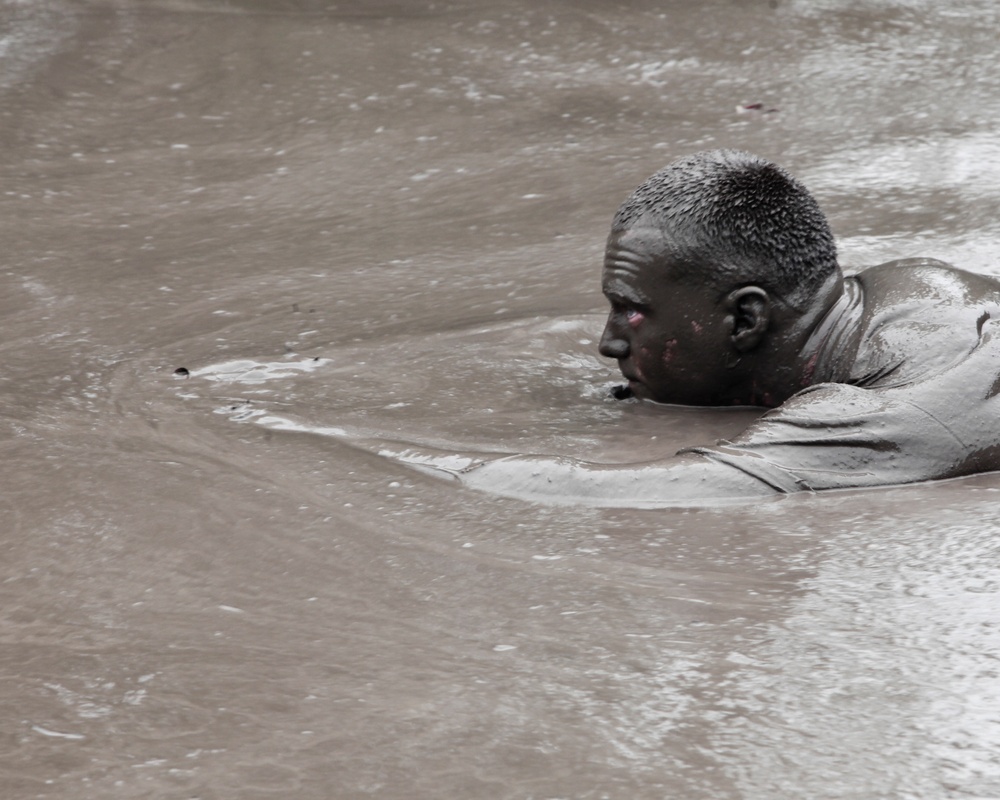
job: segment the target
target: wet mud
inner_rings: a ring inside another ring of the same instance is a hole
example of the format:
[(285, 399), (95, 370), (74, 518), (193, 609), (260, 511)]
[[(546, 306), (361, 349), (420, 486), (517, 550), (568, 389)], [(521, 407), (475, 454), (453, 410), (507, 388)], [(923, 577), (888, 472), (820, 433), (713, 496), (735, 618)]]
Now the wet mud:
[(999, 276), (997, 6), (983, 2), (639, 2), (196, 0), (39, 0), (0, 3), (0, 137), (2, 554), (0, 577), (0, 781), (8, 798), (787, 798), (1000, 798), (999, 478), (995, 475), (907, 488), (795, 497), (733, 506), (653, 511), (542, 506), (485, 496), (385, 459), (351, 442), (391, 442), (469, 458), (477, 453), (546, 453), (606, 462), (640, 461), (739, 432), (754, 412), (667, 408), (609, 396), (620, 375), (596, 350), (604, 315), (599, 264), (614, 208), (637, 183), (675, 157), (707, 147), (742, 147), (783, 164), (813, 191), (831, 220), (847, 268), (919, 255)]

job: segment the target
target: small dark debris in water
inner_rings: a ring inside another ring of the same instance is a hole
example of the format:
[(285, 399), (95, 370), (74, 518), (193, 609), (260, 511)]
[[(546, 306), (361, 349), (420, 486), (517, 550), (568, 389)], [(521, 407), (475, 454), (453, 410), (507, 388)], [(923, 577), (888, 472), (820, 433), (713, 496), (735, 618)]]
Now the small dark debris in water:
[(239, 401), (239, 402), (229, 407), (229, 411), (237, 411), (241, 409), (251, 405), (252, 401), (249, 399)]
[(190, 370), (184, 367), (180, 367), (175, 369), (173, 373), (175, 377), (182, 378), (186, 378), (190, 376)]
[(320, 360), (320, 358), (318, 357), (314, 357), (313, 360), (315, 362), (319, 362)]
[(627, 385), (614, 385), (609, 392), (610, 396), (617, 400), (623, 400), (632, 398), (634, 395), (632, 389)]
[(769, 114), (778, 112), (779, 108), (767, 107), (763, 103), (757, 102), (756, 103), (742, 104), (737, 106), (736, 109), (737, 113), (744, 113), (757, 112), (765, 114)]
[(292, 311), (297, 314), (300, 310), (299, 304), (297, 303), (293, 303), (292, 306)]

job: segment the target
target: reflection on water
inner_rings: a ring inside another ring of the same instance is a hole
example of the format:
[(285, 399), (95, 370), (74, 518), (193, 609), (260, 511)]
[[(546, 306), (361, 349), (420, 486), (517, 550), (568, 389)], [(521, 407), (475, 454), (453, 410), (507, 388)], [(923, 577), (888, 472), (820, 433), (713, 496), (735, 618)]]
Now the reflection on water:
[(999, 641), (995, 622), (998, 558), (995, 521), (969, 526), (944, 508), (929, 519), (894, 532), (887, 524), (859, 519), (831, 542), (828, 557), (780, 625), (769, 626), (758, 646), (749, 653), (754, 661), (733, 686), (754, 715), (746, 740), (741, 745), (741, 770), (757, 791), (781, 793), (781, 766), (809, 775), (800, 786), (806, 795), (835, 797), (828, 784), (844, 772), (880, 774), (885, 796), (939, 796), (944, 790), (959, 796), (995, 797), (1000, 791), (1000, 763), (997, 758), (1000, 730), (994, 711), (998, 700), (995, 661)]
[[(991, 196), (1000, 177), (1000, 146), (994, 138), (983, 131), (946, 139), (929, 141), (889, 142), (866, 151), (848, 162), (829, 159), (806, 172), (811, 181), (846, 193), (861, 184), (871, 191), (894, 191), (913, 193), (935, 190), (960, 191), (967, 204), (971, 206), (979, 199)], [(946, 217), (941, 223), (954, 225), (955, 219)]]
[[(595, 354), (604, 311), (597, 274), (608, 220), (628, 190), (672, 158), (705, 146), (738, 146), (781, 161), (813, 188), (832, 219), (847, 265), (925, 254), (996, 275), (997, 150), (991, 129), (1000, 109), (993, 3), (771, 2), (409, 2), (14, 0), (0, 3), (3, 284), (0, 318), (4, 555), (0, 587), (0, 779), (9, 797), (594, 798), (1000, 798), (996, 594), (1000, 585), (995, 475), (922, 487), (777, 499), (737, 508), (644, 510), (541, 507), (484, 496), (377, 456), (378, 443), (467, 459), (481, 453), (548, 453), (608, 462), (641, 460), (740, 431), (754, 412), (663, 408), (608, 397), (617, 370)], [(757, 101), (775, 113), (736, 113)]]

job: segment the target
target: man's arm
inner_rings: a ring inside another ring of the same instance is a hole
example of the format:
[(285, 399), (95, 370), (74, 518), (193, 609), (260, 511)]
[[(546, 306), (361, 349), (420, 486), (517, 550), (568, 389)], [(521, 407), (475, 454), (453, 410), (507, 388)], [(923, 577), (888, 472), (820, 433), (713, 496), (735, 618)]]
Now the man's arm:
[(465, 486), (494, 494), (549, 504), (649, 508), (703, 504), (707, 501), (760, 497), (776, 494), (774, 489), (745, 473), (705, 457), (691, 454), (639, 465), (601, 465), (569, 459), (538, 456), (515, 456), (489, 461), (456, 473)]

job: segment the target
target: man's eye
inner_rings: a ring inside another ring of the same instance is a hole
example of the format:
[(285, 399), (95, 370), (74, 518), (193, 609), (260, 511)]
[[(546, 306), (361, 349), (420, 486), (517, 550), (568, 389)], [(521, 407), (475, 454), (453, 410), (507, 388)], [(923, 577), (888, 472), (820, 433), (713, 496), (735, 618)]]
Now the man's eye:
[(625, 316), (628, 322), (634, 324), (642, 320), (643, 316), (642, 312), (641, 312), (636, 309), (625, 309)]

